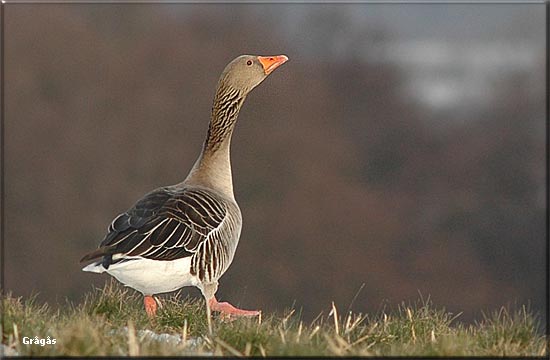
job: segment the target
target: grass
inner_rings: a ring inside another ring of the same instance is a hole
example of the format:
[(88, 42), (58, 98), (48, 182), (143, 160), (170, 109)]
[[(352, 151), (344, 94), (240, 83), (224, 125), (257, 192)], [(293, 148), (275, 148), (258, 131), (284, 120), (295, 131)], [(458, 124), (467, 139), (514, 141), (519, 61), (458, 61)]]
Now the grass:
[[(458, 322), (457, 318), (443, 309), (434, 309), (429, 301), (421, 301), (416, 304), (402, 304), (393, 312), (384, 311), (372, 317), (354, 313), (340, 314), (334, 303), (328, 316), (320, 316), (311, 323), (304, 323), (293, 309), (280, 316), (268, 315), (258, 319), (240, 318), (230, 322), (214, 316), (212, 336), (208, 334), (204, 302), (200, 299), (179, 299), (175, 295), (163, 298), (163, 305), (154, 321), (148, 319), (142, 307), (142, 299), (139, 294), (111, 282), (102, 289), (95, 289), (78, 305), (68, 303), (59, 310), (37, 303), (34, 298), (24, 300), (7, 295), (3, 298), (3, 316), (2, 343), (23, 356), (124, 356), (128, 355), (155, 356), (190, 356), (207, 355), (248, 356), (384, 356), (546, 356), (546, 338), (537, 332), (537, 319), (525, 307), (512, 311), (505, 308), (485, 316), (481, 322), (467, 326)], [(56, 338), (56, 345), (27, 345), (22, 342), (23, 337), (35, 338)], [(144, 328), (159, 334), (171, 334), (173, 339), (182, 339), (182, 341), (161, 341), (145, 335)]]

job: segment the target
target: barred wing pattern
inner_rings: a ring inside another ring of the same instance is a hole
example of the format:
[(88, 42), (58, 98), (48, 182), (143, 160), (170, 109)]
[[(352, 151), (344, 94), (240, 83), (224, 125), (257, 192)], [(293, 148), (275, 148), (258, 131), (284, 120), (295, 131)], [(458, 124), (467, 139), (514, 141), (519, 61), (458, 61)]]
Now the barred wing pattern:
[(106, 269), (111, 264), (120, 261), (128, 261), (136, 257), (165, 261), (191, 256), (191, 275), (197, 275), (202, 282), (215, 282), (229, 266), (234, 254), (240, 233), (241, 221), (241, 214), (236, 204), (209, 190), (202, 188), (184, 188), (173, 186), (158, 189), (146, 195), (129, 210), (115, 218), (108, 228), (108, 233), (100, 245), (104, 255), (103, 265)]

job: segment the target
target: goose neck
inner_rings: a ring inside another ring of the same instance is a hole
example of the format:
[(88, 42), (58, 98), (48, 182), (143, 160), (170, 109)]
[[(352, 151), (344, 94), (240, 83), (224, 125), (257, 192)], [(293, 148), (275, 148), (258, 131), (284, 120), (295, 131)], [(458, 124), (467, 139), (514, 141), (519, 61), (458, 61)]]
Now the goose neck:
[(222, 85), (218, 86), (212, 109), (212, 114), (206, 139), (201, 153), (185, 182), (188, 183), (205, 186), (215, 189), (223, 193), (230, 198), (234, 199), (233, 191), (230, 152), (230, 145), (232, 133), (241, 107), (245, 99), (246, 95), (237, 90)]

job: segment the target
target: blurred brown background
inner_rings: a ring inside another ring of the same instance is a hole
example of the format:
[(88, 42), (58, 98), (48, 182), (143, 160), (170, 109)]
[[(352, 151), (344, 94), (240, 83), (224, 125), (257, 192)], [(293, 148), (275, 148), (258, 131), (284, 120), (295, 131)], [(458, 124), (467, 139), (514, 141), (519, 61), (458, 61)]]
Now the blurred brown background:
[(80, 272), (79, 257), (97, 246), (111, 220), (149, 190), (181, 181), (197, 157), (206, 131), (215, 84), (225, 65), (239, 54), (287, 55), (292, 59), (250, 94), (239, 119), (232, 146), (235, 189), (244, 219), (241, 241), (234, 263), (222, 280), (219, 296), (249, 309), (280, 310), (295, 304), (307, 319), (329, 308), (331, 301), (346, 310), (361, 287), (352, 307), (354, 311), (371, 312), (422, 296), (470, 321), (501, 305), (528, 304), (544, 316), (545, 292), (545, 5), (278, 4), (202, 5), (10, 4), (5, 7), (5, 288), (20, 296), (38, 292), (40, 301), (79, 300), (93, 285), (102, 285), (108, 277)]

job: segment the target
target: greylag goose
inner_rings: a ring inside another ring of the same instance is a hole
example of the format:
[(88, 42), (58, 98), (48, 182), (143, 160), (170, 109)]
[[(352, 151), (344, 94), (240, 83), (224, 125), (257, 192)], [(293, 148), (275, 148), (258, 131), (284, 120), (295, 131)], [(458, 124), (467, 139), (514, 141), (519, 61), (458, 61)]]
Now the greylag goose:
[(155, 189), (136, 202), (134, 206), (114, 219), (98, 249), (84, 256), (80, 262), (95, 260), (81, 270), (96, 273), (106, 272), (122, 283), (142, 293), (146, 312), (151, 317), (156, 316), (157, 302), (153, 296), (160, 293), (170, 292), (185, 286), (194, 286), (199, 288), (207, 302), (207, 312), (216, 311), (226, 315), (250, 316), (259, 315), (258, 311), (239, 309), (226, 302), (218, 302), (215, 296), (220, 278), (231, 264), (239, 241), (242, 223), (241, 213), (234, 196), (230, 158), (230, 145), (232, 133), (240, 110), (248, 93), (259, 84), (275, 69), (288, 60), (285, 55), (273, 56), (242, 55), (230, 62), (223, 71), (217, 85), (207, 136), (200, 155), (185, 180), (178, 184)]

